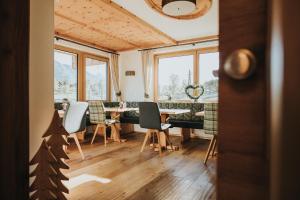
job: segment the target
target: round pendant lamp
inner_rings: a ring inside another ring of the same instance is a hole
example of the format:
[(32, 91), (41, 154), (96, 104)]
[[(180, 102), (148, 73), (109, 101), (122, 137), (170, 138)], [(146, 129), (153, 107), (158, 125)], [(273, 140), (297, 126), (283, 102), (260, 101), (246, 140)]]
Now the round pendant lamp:
[(195, 11), (196, 9), (196, 0), (162, 0), (162, 11), (166, 14), (172, 16), (180, 16), (189, 14)]

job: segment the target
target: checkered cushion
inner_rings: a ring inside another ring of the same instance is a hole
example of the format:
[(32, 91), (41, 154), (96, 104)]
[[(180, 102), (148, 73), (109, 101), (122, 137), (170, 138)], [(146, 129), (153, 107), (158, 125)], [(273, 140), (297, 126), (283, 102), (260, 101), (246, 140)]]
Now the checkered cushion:
[(104, 110), (104, 106), (102, 101), (90, 101), (88, 102), (89, 106), (89, 111), (90, 123), (93, 124), (105, 123), (106, 121), (106, 115)]
[(207, 134), (216, 135), (218, 130), (218, 104), (216, 103), (208, 103), (204, 105), (204, 132)]

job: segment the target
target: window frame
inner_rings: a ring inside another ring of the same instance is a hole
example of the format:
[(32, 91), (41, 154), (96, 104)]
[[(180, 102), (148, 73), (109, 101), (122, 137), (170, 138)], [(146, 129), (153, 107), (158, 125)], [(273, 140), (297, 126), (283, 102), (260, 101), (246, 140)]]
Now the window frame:
[(86, 88), (85, 90), (86, 85), (85, 80), (85, 58), (89, 58), (98, 60), (107, 63), (107, 99), (102, 100), (105, 101), (111, 101), (111, 84), (110, 65), (110, 61), (109, 57), (102, 56), (90, 53), (59, 45), (54, 45), (54, 50), (57, 50), (74, 54), (77, 54), (77, 101), (87, 101), (85, 96)]
[[(77, 55), (76, 56), (77, 60), (76, 59), (77, 69), (77, 75), (76, 73), (77, 79), (77, 89), (76, 100), (77, 102), (80, 98), (79, 97), (79, 56), (78, 52), (72, 51), (71, 49), (65, 48), (67, 49), (59, 48), (55, 48), (53, 52), (54, 55), (56, 50), (57, 51), (64, 53)], [(53, 99), (55, 103), (57, 102), (55, 98), (54, 92), (55, 88), (53, 88)], [(54, 72), (54, 67), (53, 70), (53, 75), (55, 75)], [(53, 68), (54, 66), (56, 64), (53, 64)]]
[(83, 98), (85, 101), (89, 101), (86, 98), (86, 66), (85, 62), (87, 58), (107, 63), (106, 64), (106, 99), (97, 99), (99, 100), (106, 101), (110, 101), (111, 99), (111, 88), (110, 81), (111, 83), (110, 74), (110, 67), (109, 58), (104, 57), (100, 56), (96, 56), (92, 54), (88, 54), (86, 52), (83, 56)]
[(211, 47), (209, 48), (198, 49), (197, 52), (197, 66), (199, 67), (197, 67), (199, 71), (196, 73), (198, 73), (198, 77), (197, 84), (201, 83), (200, 82), (200, 76), (199, 78), (200, 69), (201, 65), (200, 67), (200, 54), (216, 53), (219, 52), (219, 48), (217, 47)]
[[(160, 101), (159, 98), (159, 93), (158, 89), (159, 83), (158, 84), (159, 78), (158, 80), (159, 75), (158, 73), (159, 63), (159, 59), (166, 58), (178, 57), (183, 56), (193, 55), (194, 60), (192, 61), (194, 62), (193, 69), (193, 80), (194, 84), (199, 84), (199, 74), (200, 68), (199, 63), (199, 56), (200, 54), (211, 53), (219, 52), (219, 47), (217, 46), (211, 46), (213, 47), (200, 48), (189, 50), (179, 51), (175, 51), (166, 53), (162, 53), (154, 54), (154, 69), (153, 84), (154, 82), (153, 89), (154, 87), (153, 92), (154, 101)], [(191, 100), (174, 100), (177, 101), (193, 101)]]

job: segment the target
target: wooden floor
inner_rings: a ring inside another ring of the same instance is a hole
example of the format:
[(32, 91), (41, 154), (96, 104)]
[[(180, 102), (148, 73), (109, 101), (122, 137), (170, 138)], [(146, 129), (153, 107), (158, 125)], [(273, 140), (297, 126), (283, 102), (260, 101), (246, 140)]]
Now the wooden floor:
[[(215, 159), (209, 159), (207, 167), (203, 165), (203, 161), (208, 144), (208, 140), (194, 139), (179, 150), (174, 152), (164, 152), (161, 157), (148, 146), (143, 153), (140, 153), (140, 149), (144, 136), (142, 133), (135, 133), (125, 136), (129, 140), (125, 143), (111, 143), (105, 148), (103, 144), (103, 140), (99, 135), (93, 146), (87, 143), (82, 145), (86, 159), (82, 161), (79, 153), (73, 143), (69, 149), (68, 148), (70, 160), (67, 161), (71, 169), (65, 173), (71, 178), (67, 185), (70, 189), (70, 194), (66, 196), (72, 200), (119, 200), (123, 199), (134, 200), (156, 200), (160, 199), (179, 200), (196, 200), (215, 199), (215, 183), (216, 163)], [(171, 137), (172, 141), (179, 146), (179, 137)]]

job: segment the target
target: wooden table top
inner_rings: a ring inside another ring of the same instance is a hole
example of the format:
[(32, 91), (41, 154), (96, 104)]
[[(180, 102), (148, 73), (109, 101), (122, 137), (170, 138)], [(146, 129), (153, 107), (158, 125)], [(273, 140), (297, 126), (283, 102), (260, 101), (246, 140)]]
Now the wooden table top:
[(176, 115), (181, 114), (188, 113), (191, 111), (188, 109), (159, 109), (161, 114), (168, 115)]
[[(164, 115), (176, 115), (181, 114), (188, 113), (191, 111), (188, 109), (160, 109), (160, 113)], [(138, 113), (138, 108), (126, 108), (110, 107), (112, 108), (106, 107), (105, 110), (105, 112), (117, 112), (119, 113), (131, 111), (137, 111)], [(58, 110), (60, 117), (63, 117), (65, 112), (64, 110)]]
[[(181, 114), (188, 113), (191, 111), (188, 109), (159, 109), (160, 113), (160, 114), (165, 115), (176, 115)], [(139, 111), (138, 109), (135, 111), (139, 113)]]
[(204, 116), (204, 111), (200, 111), (202, 112), (197, 112), (196, 111), (195, 116)]
[(118, 112), (119, 113), (131, 111), (136, 111), (139, 109), (137, 108), (126, 108), (112, 107), (106, 107), (105, 110), (105, 112)]
[[(106, 111), (104, 112), (114, 112), (121, 113), (131, 111), (136, 111), (139, 109), (137, 108), (127, 108), (111, 107), (107, 107), (103, 109)], [(58, 110), (58, 113), (61, 118), (64, 116), (65, 112), (64, 110)], [(89, 113), (87, 110), (87, 114)]]

